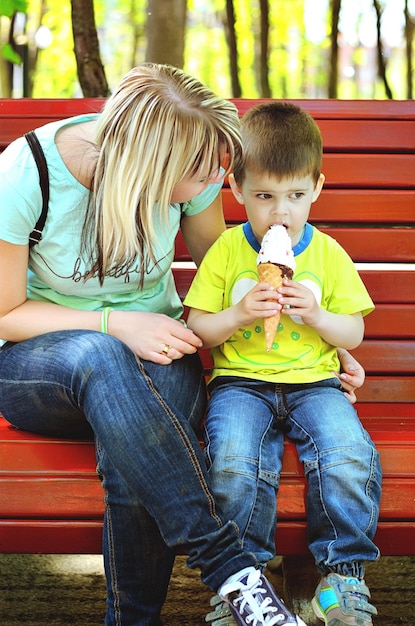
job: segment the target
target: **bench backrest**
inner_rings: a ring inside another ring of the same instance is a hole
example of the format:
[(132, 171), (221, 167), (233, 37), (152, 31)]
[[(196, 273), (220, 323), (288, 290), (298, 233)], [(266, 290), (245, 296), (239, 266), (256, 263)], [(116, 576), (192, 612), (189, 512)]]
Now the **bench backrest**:
[[(312, 113), (322, 131), (324, 146), (323, 165), (326, 181), (322, 194), (313, 206), (310, 222), (335, 237), (354, 260), (376, 306), (376, 311), (367, 317), (365, 341), (354, 353), (365, 367), (367, 374), (366, 384), (359, 393), (360, 413), (370, 415), (375, 404), (383, 403), (385, 413), (397, 418), (414, 413), (415, 385), (413, 374), (415, 353), (415, 101), (290, 100)], [(48, 122), (82, 113), (99, 111), (105, 100), (99, 99), (50, 100), (0, 99), (0, 150), (24, 132)], [(177, 238), (175, 276), (179, 292), (184, 296), (194, 271), (181, 236)], [(225, 187), (222, 194), (226, 220), (229, 226), (245, 220), (243, 208), (235, 201), (229, 188)], [(259, 100), (234, 100), (241, 115)]]

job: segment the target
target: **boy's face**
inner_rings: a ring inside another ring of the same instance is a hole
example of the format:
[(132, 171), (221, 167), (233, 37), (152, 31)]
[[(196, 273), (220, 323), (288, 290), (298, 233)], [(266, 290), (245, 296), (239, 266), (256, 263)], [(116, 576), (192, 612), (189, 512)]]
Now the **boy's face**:
[(261, 242), (264, 235), (272, 224), (281, 224), (286, 227), (291, 238), (293, 248), (299, 242), (305, 224), (309, 216), (311, 205), (319, 197), (324, 181), (324, 177), (322, 173), (316, 185), (311, 175), (302, 178), (298, 177), (278, 179), (267, 174), (260, 174), (247, 171), (241, 187), (236, 184), (233, 175), (229, 176), (230, 184), (235, 197), (239, 203), (245, 205), (246, 212), (257, 240)]

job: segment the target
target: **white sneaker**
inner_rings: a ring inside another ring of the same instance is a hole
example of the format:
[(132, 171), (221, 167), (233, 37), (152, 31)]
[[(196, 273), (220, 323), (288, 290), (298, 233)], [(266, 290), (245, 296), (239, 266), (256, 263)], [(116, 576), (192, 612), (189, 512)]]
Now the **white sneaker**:
[[(261, 572), (252, 567), (248, 567), (227, 579), (218, 591), (218, 595), (228, 606), (234, 622), (213, 622), (212, 626), (220, 626), (228, 624), (255, 626), (307, 626), (302, 620), (291, 612), (277, 595), (272, 586)], [(218, 615), (218, 619), (229, 619), (225, 614)], [(224, 611), (222, 606), (219, 611)]]

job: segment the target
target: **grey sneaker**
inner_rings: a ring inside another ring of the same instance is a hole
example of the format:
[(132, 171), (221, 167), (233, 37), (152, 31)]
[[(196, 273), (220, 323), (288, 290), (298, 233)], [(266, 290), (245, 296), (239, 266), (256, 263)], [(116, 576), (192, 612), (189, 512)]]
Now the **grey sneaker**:
[(377, 615), (377, 611), (375, 607), (369, 603), (370, 593), (365, 581), (357, 578), (344, 576), (335, 573), (331, 573), (322, 578), (316, 589), (312, 604), (315, 615), (324, 622), (326, 626), (373, 626), (372, 615)]
[(205, 620), (206, 622), (210, 622), (212, 626), (237, 626), (237, 624), (233, 618), (231, 612), (227, 603), (221, 599), (219, 595), (214, 595), (210, 601), (210, 605), (216, 609), (206, 615)]
[[(227, 604), (233, 621), (221, 621), (213, 622), (213, 626), (220, 626), (230, 624), (254, 626), (307, 626), (302, 620), (291, 612), (277, 595), (275, 591), (261, 572), (252, 568), (247, 568), (230, 579), (219, 590), (219, 598)], [(225, 607), (221, 607), (209, 615), (214, 615), (217, 611), (219, 620), (223, 619), (229, 620), (229, 616), (223, 613)]]

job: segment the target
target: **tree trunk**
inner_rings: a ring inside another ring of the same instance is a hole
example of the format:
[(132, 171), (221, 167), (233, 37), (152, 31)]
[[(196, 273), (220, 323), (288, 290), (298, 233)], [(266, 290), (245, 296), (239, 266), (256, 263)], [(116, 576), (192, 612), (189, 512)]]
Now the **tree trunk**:
[(231, 80), (231, 87), (232, 97), (240, 99), (242, 91), (239, 79), (238, 64), (238, 55), (237, 40), (235, 26), (235, 14), (233, 0), (226, 0), (226, 13), (225, 30), (229, 51), (230, 72)]
[(260, 93), (262, 98), (271, 98), (271, 92), (269, 82), (269, 4), (268, 0), (260, 0), (260, 58)]
[(388, 99), (393, 99), (392, 91), (388, 83), (386, 72), (386, 64), (384, 56), (383, 46), (381, 36), (381, 32), (382, 6), (378, 0), (373, 0), (373, 4), (376, 12), (377, 38), (377, 49), (378, 71), (378, 75), (383, 82), (385, 88), (385, 92)]
[(103, 65), (100, 56), (99, 43), (95, 23), (93, 0), (71, 0), (72, 10), (72, 26), (74, 41), (74, 48), (77, 66), (78, 77), (82, 91), (84, 97), (107, 97), (110, 93)]
[(137, 0), (130, 0), (129, 14), (129, 18), (132, 28), (132, 43), (130, 56), (130, 60), (129, 67), (135, 67), (138, 63), (138, 50), (144, 35), (145, 35), (145, 26), (137, 23)]
[(186, 15), (186, 0), (148, 0), (147, 35), (146, 61), (157, 63), (167, 63), (176, 67), (183, 68), (184, 62), (184, 47)]
[(413, 63), (412, 59), (413, 51), (414, 20), (410, 14), (408, 4), (408, 0), (405, 0), (405, 6), (404, 10), (405, 16), (405, 42), (406, 48), (407, 70), (407, 78), (406, 82), (407, 88), (407, 92), (406, 97), (409, 99), (413, 99)]
[(328, 98), (337, 98), (338, 92), (338, 44), (339, 22), (339, 18), (341, 7), (341, 0), (330, 0), (331, 14), (331, 22), (330, 45), (331, 52), (330, 59), (328, 89)]

